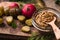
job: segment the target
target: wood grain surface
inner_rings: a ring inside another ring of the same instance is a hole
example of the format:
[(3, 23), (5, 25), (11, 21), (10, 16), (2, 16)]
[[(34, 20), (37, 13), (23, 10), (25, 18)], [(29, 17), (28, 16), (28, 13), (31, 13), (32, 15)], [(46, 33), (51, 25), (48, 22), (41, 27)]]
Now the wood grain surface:
[[(3, 16), (5, 26), (4, 27), (0, 27), (0, 34), (7, 34), (19, 36), (31, 36), (31, 33), (26, 33), (21, 31), (21, 29), (23, 26), (23, 25), (19, 23), (21, 22), (17, 20), (15, 21), (17, 25), (17, 28), (15, 29), (8, 25), (5, 20)], [(1, 2), (0, 5), (1, 7), (1, 3), (4, 8), (6, 7), (11, 3), (13, 2)], [(33, 27), (31, 27), (31, 32), (36, 31), (37, 30), (38, 32), (38, 30)]]
[(53, 8), (59, 11), (60, 13), (60, 6), (59, 6), (55, 4), (55, 0), (44, 0), (45, 3), (47, 7)]
[[(23, 36), (31, 36), (31, 34), (27, 33), (25, 33), (20, 30), (21, 28), (19, 28), (14, 29), (10, 27), (6, 27), (2, 28), (0, 26), (0, 33), (3, 34), (1, 33), (6, 34), (14, 35)], [(55, 4), (55, 0), (44, 0), (45, 3), (47, 7), (53, 8), (59, 11), (60, 13), (60, 7)], [(39, 31), (33, 27), (32, 28), (31, 30), (35, 31), (35, 30)], [(10, 31), (13, 30), (12, 32)], [(7, 0), (3, 0), (5, 1)], [(16, 29), (20, 29), (18, 30)], [(2, 0), (0, 0), (0, 1), (1, 1)], [(54, 38), (54, 40), (55, 40), (55, 39)]]

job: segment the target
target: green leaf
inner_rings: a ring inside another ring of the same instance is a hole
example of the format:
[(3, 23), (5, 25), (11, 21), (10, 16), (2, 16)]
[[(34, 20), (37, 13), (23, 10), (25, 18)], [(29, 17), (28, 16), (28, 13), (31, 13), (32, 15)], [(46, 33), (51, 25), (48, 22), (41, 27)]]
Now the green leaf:
[(11, 24), (12, 28), (17, 28), (17, 26), (15, 22), (12, 22)]
[(37, 36), (35, 40), (39, 40), (40, 38), (40, 36), (38, 36), (38, 38)]
[(29, 40), (33, 40), (37, 37), (36, 36), (32, 36), (27, 39)]
[(40, 39), (41, 40), (45, 40), (43, 35)]

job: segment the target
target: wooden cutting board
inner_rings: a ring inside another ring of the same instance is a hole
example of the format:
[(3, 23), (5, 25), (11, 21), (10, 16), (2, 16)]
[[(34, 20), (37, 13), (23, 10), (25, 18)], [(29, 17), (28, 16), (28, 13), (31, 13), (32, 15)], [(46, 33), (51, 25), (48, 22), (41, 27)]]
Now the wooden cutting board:
[[(21, 28), (24, 26), (22, 24), (20, 24), (20, 21), (17, 20), (15, 20), (16, 24), (19, 25), (19, 26), (18, 25), (16, 29), (13, 28), (10, 26), (4, 21), (5, 22), (5, 26), (4, 27), (0, 27), (0, 34), (9, 34), (9, 35), (16, 35), (16, 36), (31, 36), (31, 33), (26, 33), (21, 31)], [(4, 8), (8, 7), (10, 3), (12, 3), (12, 2), (2, 2), (0, 3), (0, 7), (2, 5)], [(35, 31), (38, 32), (38, 30), (33, 27), (31, 27), (31, 32)], [(6, 24), (7, 24), (7, 25)], [(8, 25), (8, 26), (7, 25)]]
[(28, 33), (22, 32), (21, 29), (23, 26), (24, 25), (20, 24), (21, 23), (17, 20), (15, 20), (16, 24), (18, 25), (16, 29), (15, 29), (10, 26), (5, 24), (5, 26), (4, 27), (0, 27), (0, 34), (6, 34), (19, 36), (31, 36), (31, 33), (32, 32), (35, 32), (33, 31), (38, 32), (38, 30), (33, 27), (31, 27), (31, 30), (32, 31)]

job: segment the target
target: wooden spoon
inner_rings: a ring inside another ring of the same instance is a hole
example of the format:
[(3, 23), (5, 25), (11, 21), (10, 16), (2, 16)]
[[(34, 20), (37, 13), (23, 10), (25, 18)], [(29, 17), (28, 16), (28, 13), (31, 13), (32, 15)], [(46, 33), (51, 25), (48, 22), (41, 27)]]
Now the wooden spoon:
[(60, 29), (55, 25), (56, 17), (54, 17), (53, 21), (52, 21), (48, 23), (47, 24), (51, 25), (55, 35), (57, 40), (59, 40), (60, 38)]

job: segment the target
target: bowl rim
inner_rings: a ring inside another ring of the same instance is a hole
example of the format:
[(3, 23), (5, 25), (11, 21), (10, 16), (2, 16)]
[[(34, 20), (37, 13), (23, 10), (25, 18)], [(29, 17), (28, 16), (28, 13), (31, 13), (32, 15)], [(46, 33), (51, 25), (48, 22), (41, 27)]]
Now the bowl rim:
[(60, 13), (60, 12), (53, 8), (48, 7), (44, 7), (46, 8), (41, 9), (41, 11), (40, 10), (40, 9), (36, 10), (33, 15), (32, 18), (32, 25), (38, 30), (45, 32), (53, 32), (51, 30), (47, 29), (48, 30), (37, 27), (39, 25), (35, 22), (34, 18), (34, 14), (35, 16), (36, 14), (39, 10), (41, 13), (42, 10), (50, 9), (55, 11), (59, 13)]

